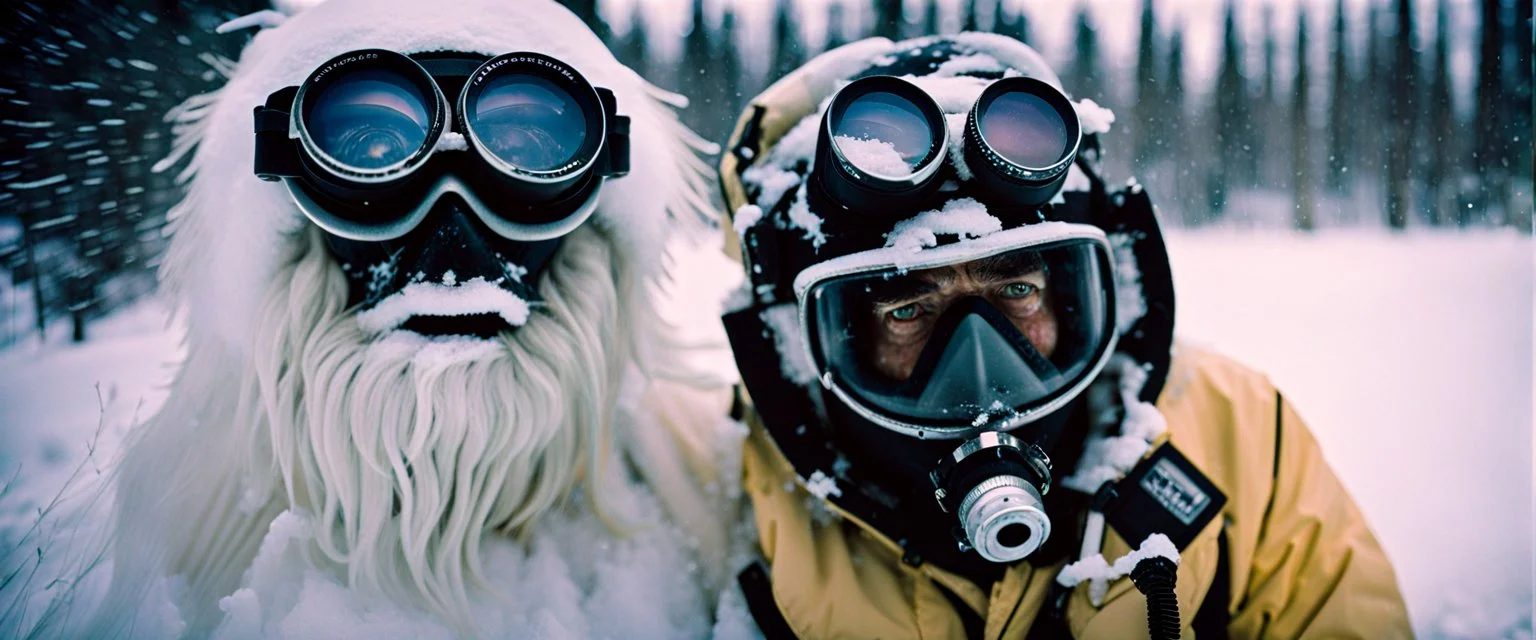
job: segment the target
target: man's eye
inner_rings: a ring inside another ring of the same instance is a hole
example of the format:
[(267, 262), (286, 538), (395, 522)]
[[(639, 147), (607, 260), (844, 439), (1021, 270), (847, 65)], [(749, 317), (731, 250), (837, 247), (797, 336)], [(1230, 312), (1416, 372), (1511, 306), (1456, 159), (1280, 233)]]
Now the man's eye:
[(920, 314), (920, 309), (916, 303), (912, 303), (893, 310), (889, 312), (890, 317), (899, 321), (909, 321), (914, 319)]
[(1015, 282), (1007, 285), (1002, 292), (1004, 297), (1016, 299), (1027, 297), (1036, 292), (1036, 287), (1032, 284), (1021, 282)]

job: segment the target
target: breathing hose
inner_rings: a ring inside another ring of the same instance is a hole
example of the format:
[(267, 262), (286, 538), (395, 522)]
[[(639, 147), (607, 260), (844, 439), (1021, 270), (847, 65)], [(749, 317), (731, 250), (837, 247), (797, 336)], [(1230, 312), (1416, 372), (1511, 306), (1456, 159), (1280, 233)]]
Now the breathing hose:
[(1170, 559), (1160, 556), (1152, 556), (1140, 560), (1133, 569), (1130, 576), (1135, 586), (1146, 597), (1149, 635), (1154, 640), (1178, 640), (1181, 626), (1175, 589), (1176, 583), (1176, 566)]

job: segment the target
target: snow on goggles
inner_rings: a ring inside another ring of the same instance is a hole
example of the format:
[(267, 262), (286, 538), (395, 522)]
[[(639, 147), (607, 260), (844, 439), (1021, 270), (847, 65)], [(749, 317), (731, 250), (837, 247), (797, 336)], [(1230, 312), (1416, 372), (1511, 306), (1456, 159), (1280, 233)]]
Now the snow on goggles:
[(914, 253), (886, 248), (845, 255), (805, 269), (793, 285), (799, 304), (801, 338), (822, 385), (866, 419), (885, 428), (919, 438), (946, 439), (968, 437), (980, 429), (1007, 431), (1054, 412), (1082, 392), (1106, 363), (1116, 344), (1113, 253), (1102, 230), (1090, 225), (1043, 222)]
[[(568, 63), (538, 53), (516, 52), (489, 58), (463, 54), (421, 54), (409, 56), (387, 50), (371, 49), (342, 54), (319, 66), (301, 85), (278, 90), (255, 110), (255, 174), (266, 181), (285, 180), (297, 205), (313, 222), (330, 233), (351, 240), (380, 241), (401, 237), (416, 227), (441, 197), (456, 195), (494, 232), (509, 239), (531, 241), (560, 237), (583, 223), (594, 211), (602, 180), (627, 174), (629, 162), (629, 117), (616, 114), (616, 98), (610, 90), (594, 87)], [(446, 95), (458, 95), (452, 109)]]
[[(944, 113), (935, 100), (916, 85), (893, 76), (872, 76), (849, 83), (832, 98), (819, 129), (815, 163), (816, 181), (835, 204), (855, 212), (912, 211), (914, 203), (923, 203), (940, 186), (938, 179), (950, 141)], [(1061, 188), (1081, 143), (1081, 126), (1069, 98), (1048, 83), (1031, 77), (1013, 77), (995, 80), (981, 93), (965, 117), (964, 162), (994, 206), (1034, 209), (1048, 202)]]

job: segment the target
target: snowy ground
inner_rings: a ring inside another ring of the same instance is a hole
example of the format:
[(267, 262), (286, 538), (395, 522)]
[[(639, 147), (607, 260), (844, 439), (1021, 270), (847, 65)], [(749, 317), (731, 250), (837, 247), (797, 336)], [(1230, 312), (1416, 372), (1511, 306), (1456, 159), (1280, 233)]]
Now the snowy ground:
[(1177, 295), (1179, 335), (1214, 347), (1268, 373), (1315, 431), (1329, 460), (1360, 505), (1393, 560), (1417, 628), (1429, 635), (1493, 638), (1522, 627), (1529, 638), (1532, 604), (1533, 246), (1528, 238), (1483, 233), (1386, 237), (1373, 233), (1334, 232), (1317, 237), (1221, 233), (1179, 234), (1170, 239)]
[[(1486, 232), (1449, 235), (1330, 232), (1314, 237), (1254, 233), (1204, 232), (1170, 237), (1178, 295), (1180, 336), (1208, 344), (1269, 373), (1313, 427), (1332, 462), (1392, 556), (1419, 632), (1428, 637), (1531, 637), (1532, 523), (1533, 274), (1536, 259), (1530, 239)], [(0, 505), (0, 543), (11, 537), (57, 490), (82, 458), (99, 424), (103, 430), (96, 457), (109, 456), (135, 414), (148, 415), (162, 398), (177, 348), (161, 305), (150, 300), (93, 326), (92, 342), (82, 346), (33, 340), (0, 354), (0, 482), (16, 476)], [(734, 270), (705, 248), (682, 259), (676, 319), (688, 317), (735, 281)], [(719, 330), (696, 321), (684, 322), (705, 340), (724, 341)], [(727, 363), (724, 353), (700, 356)]]

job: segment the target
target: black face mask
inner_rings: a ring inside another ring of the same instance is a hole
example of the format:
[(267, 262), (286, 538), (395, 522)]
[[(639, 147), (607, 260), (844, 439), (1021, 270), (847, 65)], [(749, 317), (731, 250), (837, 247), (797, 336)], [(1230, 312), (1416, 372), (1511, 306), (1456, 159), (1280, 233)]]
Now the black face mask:
[[(933, 410), (958, 403), (985, 407), (994, 387), (1006, 386), (1016, 393), (1043, 397), (1061, 386), (1060, 373), (1056, 366), (1037, 351), (1025, 336), (997, 309), (980, 297), (972, 297), (956, 302), (938, 319), (927, 343), (915, 363), (912, 376), (899, 386), (905, 387), (905, 395), (917, 398), (917, 404)], [(992, 380), (992, 373), (1006, 369), (1010, 375), (1001, 380)]]
[[(326, 233), (325, 237), (328, 249), (345, 274), (349, 285), (349, 306), (364, 312), (413, 283), (465, 283), (480, 278), (530, 303), (539, 302), (538, 279), (561, 244), (562, 238), (530, 242), (509, 240), (492, 233), (478, 219), (449, 198), (439, 203), (419, 226), (401, 238), (384, 241), (357, 241)], [(414, 315), (398, 327), (425, 335), (470, 335), (487, 338), (512, 328), (502, 317), (490, 312), (470, 315)]]

